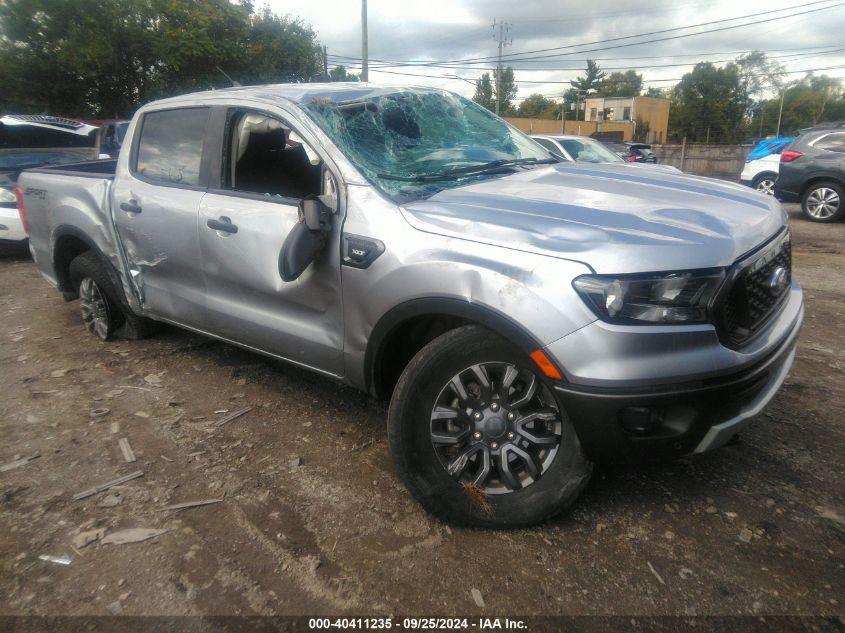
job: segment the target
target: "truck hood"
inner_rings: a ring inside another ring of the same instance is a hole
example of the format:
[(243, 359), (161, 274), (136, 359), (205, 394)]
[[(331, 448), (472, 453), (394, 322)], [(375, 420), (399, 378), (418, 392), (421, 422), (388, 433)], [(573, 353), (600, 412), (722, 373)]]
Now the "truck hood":
[(777, 232), (786, 223), (786, 215), (777, 200), (736, 184), (661, 170), (649, 170), (623, 165), (592, 165), (565, 163), (532, 169), (439, 192), (428, 199), (411, 202), (401, 207), (405, 219), (421, 231), (579, 261), (591, 266), (597, 273), (615, 274), (705, 268), (727, 266)]

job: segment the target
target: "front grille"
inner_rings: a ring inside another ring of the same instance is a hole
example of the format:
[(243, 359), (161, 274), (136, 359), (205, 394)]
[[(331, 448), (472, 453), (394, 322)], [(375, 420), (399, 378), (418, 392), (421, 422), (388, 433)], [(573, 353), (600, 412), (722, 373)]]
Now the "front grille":
[[(732, 347), (740, 346), (749, 341), (774, 315), (782, 304), (788, 293), (791, 280), (791, 244), (788, 231), (781, 236), (750, 257), (736, 264), (730, 274), (726, 286), (721, 292), (716, 304), (716, 315), (719, 332), (724, 343)], [(785, 271), (778, 276), (775, 272), (781, 269)], [(781, 283), (776, 283), (779, 276)]]

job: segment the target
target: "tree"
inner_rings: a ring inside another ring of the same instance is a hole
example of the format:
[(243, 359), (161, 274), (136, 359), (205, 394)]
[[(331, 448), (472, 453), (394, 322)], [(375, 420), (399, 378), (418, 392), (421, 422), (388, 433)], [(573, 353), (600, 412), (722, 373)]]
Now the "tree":
[(643, 79), (642, 75), (632, 70), (624, 72), (613, 72), (601, 81), (597, 88), (599, 96), (606, 97), (630, 97), (639, 96), (642, 90)]
[(516, 110), (516, 114), (521, 117), (550, 119), (559, 118), (561, 110), (561, 106), (552, 100), (545, 97), (538, 93), (534, 93), (525, 98), (520, 104)]
[[(595, 92), (601, 84), (605, 77), (605, 73), (599, 67), (595, 60), (588, 59), (585, 74), (576, 78), (575, 80), (570, 81), (571, 88), (567, 93), (566, 102), (578, 104), (583, 102), (584, 98), (591, 93)], [(576, 110), (575, 115), (576, 121), (582, 117), (580, 110)]]
[(241, 83), (256, 84), (286, 82), (303, 82), (322, 77), (322, 50), (316, 39), (316, 34), (310, 26), (296, 18), (276, 16), (267, 6), (259, 13), (251, 15), (248, 32), (244, 42), (238, 44), (245, 47), (245, 53), (239, 65), (234, 69)]
[[(794, 134), (797, 130), (828, 121), (836, 121), (845, 119), (845, 93), (841, 79), (810, 73), (803, 78), (785, 86), (783, 90), (783, 108), (780, 131), (782, 135)], [(775, 134), (781, 99), (779, 94), (761, 103), (759, 109), (754, 112), (754, 117), (750, 124), (752, 134), (757, 135), (762, 131), (762, 136)], [(763, 126), (759, 125), (761, 113)]]
[(670, 99), (673, 91), (669, 88), (665, 88), (649, 87), (646, 91), (645, 96), (653, 98), (659, 98)]
[(574, 80), (570, 81), (571, 86), (576, 90), (580, 91), (585, 94), (596, 91), (605, 77), (605, 72), (601, 70), (595, 60), (588, 59), (584, 76), (579, 76)]
[(473, 97), (473, 101), (491, 111), (495, 111), (495, 101), (493, 95), (493, 89), (490, 74), (486, 72), (476, 81), (476, 89)]
[(353, 74), (348, 72), (345, 66), (341, 65), (337, 65), (329, 71), (329, 80), (333, 82), (349, 82), (360, 81), (359, 75)]
[(496, 112), (496, 95), (500, 93), (499, 112), (500, 116), (507, 116), (515, 113), (512, 103), (517, 93), (517, 87), (514, 78), (514, 72), (510, 66), (499, 70), (499, 82), (492, 81), (489, 73), (485, 72), (476, 82), (476, 90), (472, 100), (493, 112)]
[[(512, 102), (516, 98), (518, 89), (515, 81), (514, 72), (512, 67), (500, 68), (498, 74), (498, 81), (494, 85), (494, 97), (498, 96), (499, 104), (499, 114), (503, 116), (513, 115), (515, 111)], [(494, 102), (494, 112), (495, 110), (495, 100)]]
[(782, 88), (784, 67), (780, 64), (769, 60), (764, 52), (756, 50), (740, 56), (735, 61), (742, 88), (751, 99), (759, 99), (767, 91), (779, 92)]
[(234, 4), (227, 0), (5, 0), (0, 3), (0, 107), (7, 111), (51, 113), (82, 117), (128, 116), (142, 103), (159, 97), (231, 85), (224, 72), (241, 83), (304, 81), (321, 72), (320, 53), (313, 30), (298, 20), (275, 15), (266, 9), (256, 14), (250, 1)]
[(673, 90), (669, 125), (673, 134), (679, 138), (685, 137), (692, 142), (703, 142), (707, 140), (718, 142), (737, 142), (745, 136), (745, 115), (750, 103), (750, 99), (744, 88), (737, 65), (730, 63), (719, 69), (709, 62), (697, 63), (692, 72), (686, 73)]

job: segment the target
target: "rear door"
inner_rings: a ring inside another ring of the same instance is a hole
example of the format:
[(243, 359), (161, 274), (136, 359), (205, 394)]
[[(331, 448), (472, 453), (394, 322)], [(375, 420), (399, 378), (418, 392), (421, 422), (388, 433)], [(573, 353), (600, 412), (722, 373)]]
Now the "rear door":
[(112, 193), (113, 214), (131, 274), (141, 295), (143, 307), (154, 315), (204, 330), (209, 324), (205, 307), (205, 292), (197, 232), (197, 218), (199, 205), (207, 185), (202, 165), (206, 132), (210, 111), (209, 107), (184, 107), (145, 112), (137, 123), (128, 164), (119, 169)]
[(303, 197), (337, 190), (337, 180), (324, 159), (310, 148), (316, 147), (280, 116), (257, 110), (230, 107), (226, 112), (215, 183), (203, 197), (199, 217), (199, 241), (206, 281), (207, 307), (214, 334), (291, 361), (334, 375), (342, 375), (343, 331), (340, 286), (340, 234), (342, 226), (342, 212), (335, 214), (331, 233), (320, 255), (296, 281), (284, 282), (279, 274), (279, 258), (285, 238), (298, 221), (298, 204)]

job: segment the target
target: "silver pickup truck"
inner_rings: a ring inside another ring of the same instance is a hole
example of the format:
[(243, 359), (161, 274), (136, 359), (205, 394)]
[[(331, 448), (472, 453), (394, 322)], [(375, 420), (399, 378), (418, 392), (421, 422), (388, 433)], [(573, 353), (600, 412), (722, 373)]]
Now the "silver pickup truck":
[(101, 339), (143, 336), (153, 321), (167, 322), (301, 366), (389, 400), (388, 435), (398, 474), (417, 499), (433, 514), (456, 523), (495, 527), (535, 524), (568, 506), (586, 485), (594, 462), (705, 451), (724, 444), (772, 399), (790, 368), (803, 315), (802, 291), (792, 278), (788, 219), (777, 201), (739, 185), (620, 164), (559, 163), (546, 149), (477, 105), (451, 93), (421, 88), (383, 88), (365, 84), (304, 84), (250, 87), (193, 94), (147, 104), (134, 115), (118, 159), (26, 171), (20, 178), (21, 214), (28, 220), (31, 250), (43, 275), (70, 300), (79, 299), (86, 327)]

